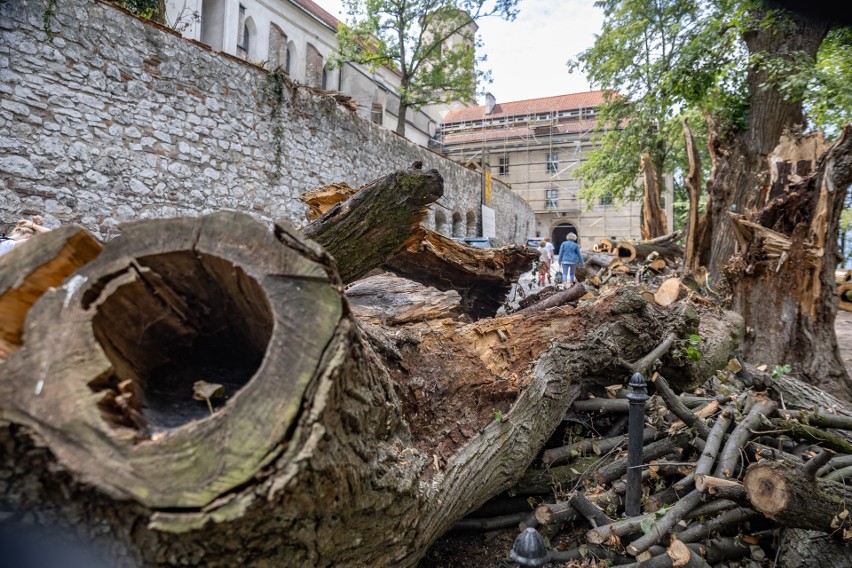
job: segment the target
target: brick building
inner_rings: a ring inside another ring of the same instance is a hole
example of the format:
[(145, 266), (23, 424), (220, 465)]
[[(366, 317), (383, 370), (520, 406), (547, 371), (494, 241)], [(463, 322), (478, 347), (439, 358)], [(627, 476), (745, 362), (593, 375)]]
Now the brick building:
[[(569, 232), (578, 233), (583, 247), (589, 247), (600, 238), (640, 239), (641, 202), (615, 203), (607, 196), (590, 203), (580, 200), (581, 181), (573, 176), (573, 172), (585, 159), (594, 146), (594, 131), (598, 107), (604, 103), (604, 91), (590, 91), (564, 95), (497, 104), (489, 93), (486, 105), (453, 109), (446, 115), (433, 144), (434, 148), (453, 160), (472, 167), (482, 168), (483, 160), (493, 177), (508, 184), (514, 192), (531, 205), (537, 221), (534, 237), (552, 236), (557, 247)], [(671, 225), (672, 184), (669, 176), (663, 198), (668, 218)]]

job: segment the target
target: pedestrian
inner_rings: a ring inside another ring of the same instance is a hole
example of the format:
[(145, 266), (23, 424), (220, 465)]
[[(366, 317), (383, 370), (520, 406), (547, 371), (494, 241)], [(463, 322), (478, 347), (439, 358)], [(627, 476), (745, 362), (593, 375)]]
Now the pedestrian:
[(549, 266), (548, 279), (549, 279), (551, 274), (551, 270), (556, 262), (555, 248), (551, 241), (550, 237), (545, 237), (544, 240), (546, 243), (546, 247), (548, 251), (548, 268)]
[(19, 220), (16, 224), (15, 228), (10, 232), (9, 236), (3, 236), (0, 240), (0, 256), (8, 252), (17, 245), (31, 238), (36, 234), (45, 233), (51, 230), (42, 226), (42, 218), (38, 215), (29, 220)]
[(545, 286), (545, 278), (549, 277), (550, 261), (550, 255), (547, 249), (545, 241), (540, 241), (538, 250), (539, 254), (537, 276), (538, 274), (538, 281), (541, 286)]
[(564, 276), (564, 280), (570, 288), (575, 282), (575, 268), (578, 264), (583, 267), (584, 263), (580, 249), (577, 243), (577, 236), (573, 233), (568, 233), (567, 240), (562, 243), (559, 250), (558, 260), (559, 264), (562, 268)]

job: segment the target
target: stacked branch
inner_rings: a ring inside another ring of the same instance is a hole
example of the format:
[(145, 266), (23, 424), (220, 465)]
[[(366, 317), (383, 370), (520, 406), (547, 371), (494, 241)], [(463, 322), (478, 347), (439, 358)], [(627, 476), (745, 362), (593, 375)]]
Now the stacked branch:
[[(772, 394), (747, 389), (739, 379), (748, 374), (751, 383), (760, 382), (757, 370), (740, 368), (732, 357), (732, 364), (713, 381), (723, 381), (733, 396), (715, 397), (705, 391), (702, 397), (676, 392), (667, 380), (656, 372), (649, 386), (654, 394), (646, 405), (643, 458), (644, 512), (638, 517), (624, 518), (623, 508), (626, 479), (624, 415), (629, 405), (619, 384), (605, 388), (603, 396), (574, 402), (565, 428), (557, 431), (549, 446), (513, 491), (521, 495), (538, 495), (543, 502), (535, 508), (535, 524), (556, 544), (553, 559), (566, 560), (591, 557), (622, 564), (634, 561), (639, 566), (704, 566), (751, 556), (756, 559), (779, 556), (782, 568), (798, 567), (793, 559), (811, 557), (811, 565), (835, 568), (848, 555), (847, 541), (852, 540), (852, 494), (843, 480), (852, 481), (852, 449), (839, 431), (816, 428), (812, 425), (852, 430), (851, 410), (823, 391), (784, 376), (774, 381)], [(835, 542), (831, 547), (821, 540), (796, 539), (785, 545), (781, 531), (817, 531)], [(664, 341), (648, 355), (653, 359), (663, 358), (671, 346)], [(635, 362), (630, 368), (644, 367), (649, 361)], [(779, 398), (786, 400), (786, 410), (780, 410)]]

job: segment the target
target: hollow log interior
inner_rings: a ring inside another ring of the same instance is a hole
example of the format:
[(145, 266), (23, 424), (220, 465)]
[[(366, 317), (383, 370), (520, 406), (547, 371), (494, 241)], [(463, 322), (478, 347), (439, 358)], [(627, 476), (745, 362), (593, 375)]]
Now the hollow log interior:
[(206, 401), (193, 399), (193, 384), (199, 380), (223, 385), (224, 392), (209, 400), (214, 412), (225, 405), (251, 378), (262, 362), (272, 330), (273, 317), (267, 300), (258, 283), (228, 261), (187, 251), (138, 258), (123, 274), (110, 276), (92, 286), (82, 301), (98, 311), (92, 320), (95, 336), (112, 364), (113, 372), (89, 383), (93, 391), (105, 393), (98, 403), (103, 414), (110, 424), (135, 428), (145, 435), (175, 428), (211, 414)]

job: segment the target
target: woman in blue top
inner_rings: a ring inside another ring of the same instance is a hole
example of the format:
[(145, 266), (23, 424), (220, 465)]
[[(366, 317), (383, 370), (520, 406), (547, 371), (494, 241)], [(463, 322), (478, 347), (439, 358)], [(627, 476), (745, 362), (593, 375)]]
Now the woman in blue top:
[(575, 279), (575, 266), (578, 264), (583, 267), (584, 261), (579, 247), (576, 242), (577, 238), (576, 234), (572, 233), (568, 233), (567, 240), (562, 243), (559, 250), (558, 261), (563, 270), (563, 273), (568, 286), (573, 286)]

